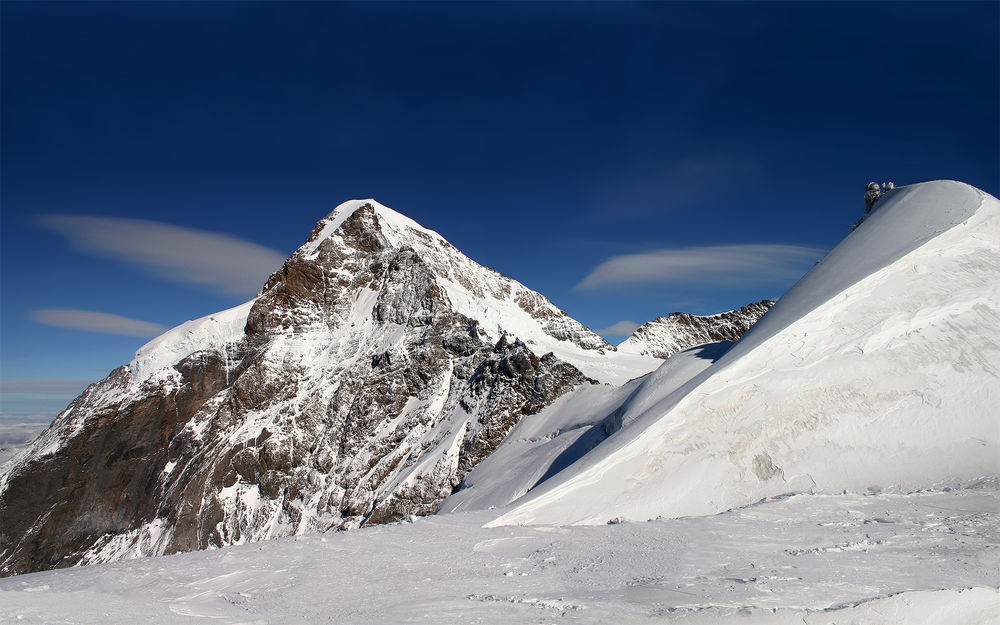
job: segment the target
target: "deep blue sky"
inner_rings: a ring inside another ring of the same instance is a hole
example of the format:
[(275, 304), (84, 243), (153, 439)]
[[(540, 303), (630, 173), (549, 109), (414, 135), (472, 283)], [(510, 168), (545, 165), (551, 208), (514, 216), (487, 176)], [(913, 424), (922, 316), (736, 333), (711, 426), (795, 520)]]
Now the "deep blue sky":
[[(640, 323), (678, 309), (705, 315), (783, 293), (810, 264), (839, 241), (863, 210), (863, 186), (870, 179), (907, 183), (943, 178), (964, 180), (997, 196), (1000, 146), (1000, 3), (418, 3), (14, 2), (2, 2), (0, 286), (0, 416), (56, 413), (83, 382), (51, 382), (96, 379), (129, 359), (148, 333), (240, 303), (254, 294), (219, 282), (184, 280), (183, 270), (143, 265), (136, 250), (100, 253), (99, 232), (174, 226), (237, 238), (286, 256), (305, 240), (313, 224), (343, 200), (371, 196), (439, 232), (469, 255), (543, 293), (595, 330), (626, 320)], [(749, 250), (745, 267), (729, 276), (708, 270), (677, 279), (577, 287), (602, 262), (626, 254), (700, 254), (707, 245)], [(121, 315), (127, 336), (76, 329), (79, 311)], [(79, 217), (143, 219), (155, 224), (91, 220)]]

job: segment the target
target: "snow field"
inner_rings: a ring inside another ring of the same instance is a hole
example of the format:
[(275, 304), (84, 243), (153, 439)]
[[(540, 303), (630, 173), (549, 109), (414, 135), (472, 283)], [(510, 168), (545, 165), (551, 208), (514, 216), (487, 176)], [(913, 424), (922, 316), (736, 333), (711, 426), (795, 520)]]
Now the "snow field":
[(765, 624), (988, 625), (1000, 618), (999, 492), (995, 480), (969, 490), (898, 495), (796, 495), (713, 516), (584, 527), (543, 526), (483, 528), (490, 512), (447, 514), (352, 531), (295, 537), (207, 551), (30, 574), (0, 580), (0, 623), (142, 625), (339, 623), (345, 625), (544, 623), (618, 624), (677, 623)]

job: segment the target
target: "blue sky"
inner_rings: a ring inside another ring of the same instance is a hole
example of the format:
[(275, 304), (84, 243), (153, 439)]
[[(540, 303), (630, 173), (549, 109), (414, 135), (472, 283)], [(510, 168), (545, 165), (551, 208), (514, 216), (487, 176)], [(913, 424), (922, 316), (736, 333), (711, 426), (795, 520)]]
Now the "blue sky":
[(865, 182), (891, 179), (901, 184), (944, 178), (963, 180), (998, 195), (1000, 163), (1000, 3), (833, 3), (220, 3), (13, 2), (0, 3), (0, 131), (0, 418), (52, 417), (86, 384), (128, 360), (157, 331), (247, 301), (276, 265), (303, 242), (314, 224), (345, 199), (372, 197), (438, 231), (468, 255), (540, 291), (583, 323), (600, 330), (681, 310), (705, 315), (781, 294), (818, 258), (837, 243), (862, 212)]

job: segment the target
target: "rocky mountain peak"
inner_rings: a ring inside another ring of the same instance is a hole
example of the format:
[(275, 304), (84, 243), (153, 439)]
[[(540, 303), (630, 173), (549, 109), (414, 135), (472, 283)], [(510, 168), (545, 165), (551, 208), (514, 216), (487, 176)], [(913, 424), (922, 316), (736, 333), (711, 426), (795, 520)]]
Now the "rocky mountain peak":
[(623, 355), (536, 292), (469, 259), (435, 233), (372, 200), (346, 202), (317, 224), (307, 240), (267, 281), (259, 295), (247, 304), (175, 327), (141, 348), (133, 361), (81, 394), (36, 442), (0, 470), (0, 568), (6, 574), (239, 543), (304, 532), (353, 527), (430, 512), (459, 485), (465, 474), (498, 446), (520, 419), (536, 413), (575, 386), (635, 377), (652, 369), (659, 361)]
[[(366, 287), (377, 291), (383, 285), (378, 281), (399, 279), (401, 271), (416, 272), (406, 288), (413, 289), (419, 281), (427, 289), (418, 297), (426, 306), (437, 300), (479, 323), (486, 335), (495, 341), (506, 331), (522, 337), (539, 353), (551, 350), (552, 342), (568, 342), (580, 350), (615, 350), (611, 345), (551, 303), (547, 298), (516, 281), (471, 260), (435, 232), (373, 200), (355, 200), (341, 205), (315, 226), (309, 238), (268, 281), (248, 320), (251, 331), (257, 332), (261, 324), (275, 323), (302, 327), (302, 322), (340, 319), (351, 304), (343, 299), (343, 291)], [(396, 297), (397, 301), (410, 300), (419, 294), (407, 292)], [(391, 307), (396, 317), (403, 313), (392, 306), (382, 306), (383, 315)], [(275, 318), (275, 308), (281, 309), (281, 318)], [(299, 317), (293, 325), (291, 317)], [(260, 311), (267, 311), (262, 319)]]
[(678, 312), (659, 317), (639, 327), (631, 336), (617, 347), (623, 352), (653, 356), (666, 359), (674, 354), (695, 346), (720, 341), (736, 341), (775, 304), (775, 300), (763, 300), (737, 309), (713, 315), (701, 316)]

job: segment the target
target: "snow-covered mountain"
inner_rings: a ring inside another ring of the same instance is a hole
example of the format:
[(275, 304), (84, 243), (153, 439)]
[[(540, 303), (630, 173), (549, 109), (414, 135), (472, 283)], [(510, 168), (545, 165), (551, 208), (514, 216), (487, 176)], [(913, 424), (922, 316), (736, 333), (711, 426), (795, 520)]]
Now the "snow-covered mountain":
[(524, 415), (532, 415), (575, 386), (623, 382), (653, 370), (660, 360), (620, 352), (537, 293), (467, 258), (436, 233), (369, 199), (345, 203), (317, 225), (309, 238), (266, 283), (260, 295), (244, 305), (176, 327), (139, 349), (133, 361), (87, 389), (34, 443), (0, 470), (0, 565), (6, 573), (175, 552), (385, 521), (433, 511), (472, 467), (490, 454)]
[(763, 300), (737, 309), (713, 315), (701, 316), (678, 312), (659, 317), (642, 325), (627, 339), (617, 346), (622, 352), (646, 355), (666, 359), (679, 352), (695, 346), (721, 341), (736, 341), (774, 305), (774, 300)]
[[(960, 487), (1000, 473), (1000, 201), (958, 182), (941, 181), (898, 188), (882, 198), (869, 218), (805, 276), (731, 349), (706, 366), (665, 377), (658, 373), (646, 378), (610, 416), (602, 405), (590, 416), (576, 415), (578, 422), (606, 425), (624, 417), (624, 427), (516, 501), (494, 524), (596, 524), (619, 518), (638, 519), (712, 514), (788, 493), (905, 493), (924, 489)], [(487, 475), (487, 464), (467, 479), (504, 485), (506, 492), (519, 492), (499, 476)], [(516, 446), (519, 433), (515, 430), (506, 444)], [(558, 458), (547, 456), (536, 461), (557, 464)], [(510, 452), (501, 446), (496, 457)]]

